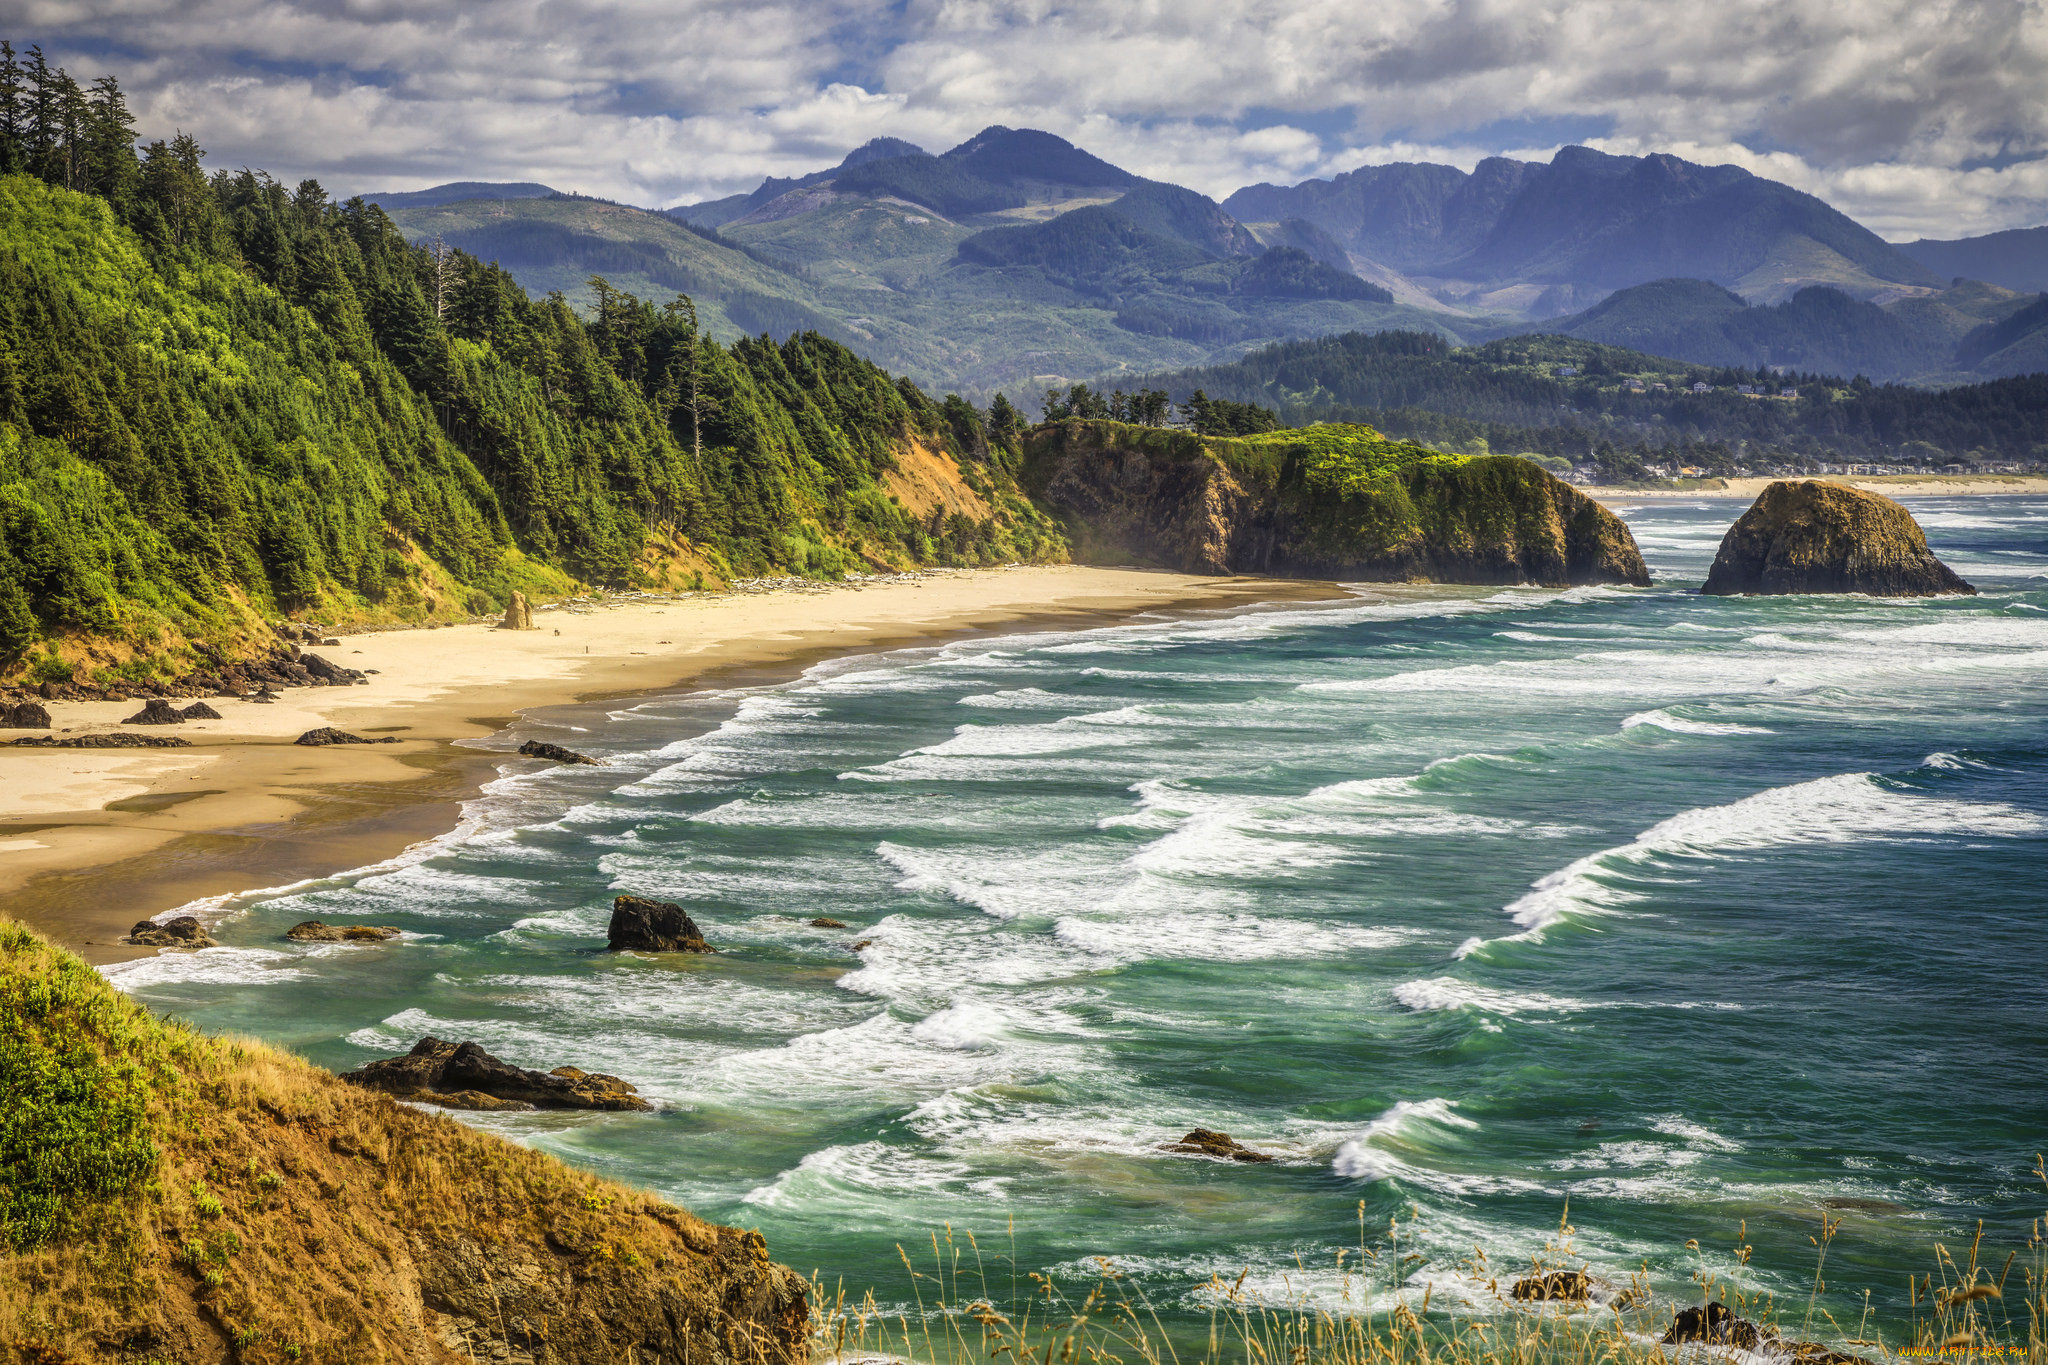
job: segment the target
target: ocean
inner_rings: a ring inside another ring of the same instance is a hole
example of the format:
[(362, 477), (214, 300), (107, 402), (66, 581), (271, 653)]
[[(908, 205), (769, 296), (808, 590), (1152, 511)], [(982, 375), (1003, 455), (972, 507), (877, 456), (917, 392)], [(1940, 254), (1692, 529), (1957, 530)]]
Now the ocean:
[[(1173, 1320), (1204, 1315), (1218, 1274), (1263, 1301), (1335, 1302), (1345, 1286), (1335, 1252), (1402, 1233), (1388, 1287), (1487, 1312), (1487, 1295), (1460, 1269), (1479, 1247), (1503, 1276), (1560, 1237), (1596, 1272), (1684, 1294), (1697, 1269), (1805, 1302), (1823, 1218), (1838, 1218), (1822, 1302), (1853, 1321), (1866, 1288), (1880, 1321), (1905, 1316), (1906, 1278), (1976, 1234), (2000, 1260), (2048, 1204), (2034, 1161), (2048, 1139), (2048, 498), (2006, 496), (1912, 502), (1937, 552), (1982, 590), (1973, 599), (1705, 599), (1696, 593), (1737, 501), (1652, 501), (1625, 513), (1657, 580), (1650, 590), (1353, 586), (1348, 601), (1151, 617), (1099, 628), (1001, 635), (825, 663), (789, 683), (539, 712), (491, 744), (543, 737), (605, 758), (608, 767), (543, 769), (513, 758), (453, 833), (382, 866), (207, 904), (223, 948), (109, 969), (122, 988), (203, 1026), (252, 1032), (341, 1071), (433, 1036), (473, 1040), (516, 1064), (612, 1072), (634, 1082), (659, 1112), (464, 1118), (765, 1235), (776, 1258), (889, 1303), (912, 1297), (899, 1257), (948, 1226), (1022, 1268), (1082, 1283), (1108, 1259)], [(610, 898), (624, 892), (682, 901), (720, 953), (658, 959), (602, 953)], [(376, 946), (289, 944), (284, 929), (312, 918), (400, 926), (404, 939)], [(1278, 1159), (1250, 1166), (1162, 1151), (1193, 1127), (1215, 1128)]]

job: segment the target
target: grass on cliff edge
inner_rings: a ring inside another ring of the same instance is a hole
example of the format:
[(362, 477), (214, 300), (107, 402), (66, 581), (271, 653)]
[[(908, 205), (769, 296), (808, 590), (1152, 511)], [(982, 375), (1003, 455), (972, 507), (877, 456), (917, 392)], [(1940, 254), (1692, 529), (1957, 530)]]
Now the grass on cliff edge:
[[(1243, 1292), (1244, 1277), (1215, 1276), (1195, 1296), (1209, 1307), (1206, 1335), (1168, 1328), (1142, 1290), (1104, 1256), (1093, 1283), (1078, 1290), (1035, 1272), (1019, 1285), (1015, 1262), (948, 1226), (915, 1261), (899, 1247), (915, 1306), (883, 1308), (870, 1293), (856, 1302), (818, 1289), (818, 1365), (871, 1365), (908, 1360), (940, 1365), (1377, 1365), (1870, 1365), (1924, 1361), (2048, 1365), (2048, 1216), (2035, 1222), (2026, 1246), (1999, 1258), (1982, 1245), (1982, 1228), (1967, 1247), (1934, 1246), (1930, 1273), (1912, 1278), (1909, 1323), (1888, 1331), (1873, 1319), (1871, 1291), (1832, 1294), (1835, 1304), (1856, 1306), (1845, 1322), (1824, 1302), (1828, 1254), (1840, 1219), (1822, 1219), (1809, 1292), (1782, 1303), (1711, 1269), (1695, 1240), (1697, 1295), (1684, 1302), (1654, 1298), (1645, 1275), (1605, 1287), (1608, 1303), (1516, 1300), (1512, 1289), (1520, 1278), (1590, 1271), (1575, 1251), (1567, 1215), (1542, 1253), (1527, 1267), (1492, 1266), (1481, 1249), (1450, 1273), (1458, 1298), (1431, 1311), (1432, 1283), (1418, 1297), (1408, 1276), (1424, 1258), (1401, 1250), (1404, 1230), (1397, 1218), (1377, 1242), (1368, 1242), (1361, 1201), (1359, 1245), (1336, 1253), (1340, 1287), (1335, 1303), (1292, 1289), (1279, 1301)], [(1756, 1330), (1746, 1348), (1661, 1343), (1681, 1307), (1718, 1303)], [(1736, 1266), (1748, 1266), (1752, 1247), (1738, 1244)], [(2034, 1171), (2048, 1185), (2039, 1156)]]
[(713, 1261), (756, 1236), (713, 1227), (644, 1193), (570, 1168), (556, 1159), (344, 1084), (293, 1055), (251, 1040), (209, 1035), (157, 1015), (114, 989), (88, 964), (0, 916), (0, 1362), (237, 1360), (259, 1365), (411, 1358), (401, 1307), (418, 1294), (407, 1239), (445, 1234), (572, 1259), (576, 1277), (603, 1291), (656, 1278), (689, 1286), (715, 1285)]

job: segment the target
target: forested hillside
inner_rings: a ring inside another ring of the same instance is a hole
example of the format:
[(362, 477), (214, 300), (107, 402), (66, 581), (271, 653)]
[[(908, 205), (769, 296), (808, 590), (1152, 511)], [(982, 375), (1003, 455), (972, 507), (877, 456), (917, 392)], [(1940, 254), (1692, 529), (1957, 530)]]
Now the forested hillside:
[[(1043, 558), (1062, 547), (1014, 486), (1018, 421), (1005, 403), (990, 420), (957, 399), (942, 405), (834, 343), (811, 335), (721, 345), (702, 333), (686, 296), (657, 305), (593, 280), (598, 306), (587, 321), (557, 295), (533, 301), (508, 273), (455, 250), (411, 247), (376, 206), (335, 202), (312, 180), (290, 189), (255, 171), (204, 173), (196, 141), (153, 142), (136, 155), (117, 82), (104, 78), (90, 90), (7, 49), (0, 59), (0, 675), (65, 676), (80, 665), (140, 676), (184, 667), (194, 643), (236, 647), (265, 637), (263, 620), (297, 612), (327, 621), (439, 619), (498, 608), (515, 588), (547, 595), (582, 583), (622, 586), (771, 571), (832, 575), (857, 566)], [(984, 520), (908, 505), (888, 491), (897, 458), (941, 456), (992, 513)]]
[(1465, 451), (1513, 451), (1600, 462), (1622, 475), (1649, 461), (1688, 463), (1716, 469), (1783, 459), (1888, 460), (1939, 466), (1957, 460), (2048, 461), (2048, 374), (1933, 391), (1822, 375), (1690, 364), (1561, 336), (1525, 336), (1460, 348), (1431, 333), (1357, 333), (1265, 347), (1231, 363), (1141, 379), (1181, 402), (1192, 393), (1270, 408), (1288, 425), (1319, 421), (1367, 423), (1391, 435)]

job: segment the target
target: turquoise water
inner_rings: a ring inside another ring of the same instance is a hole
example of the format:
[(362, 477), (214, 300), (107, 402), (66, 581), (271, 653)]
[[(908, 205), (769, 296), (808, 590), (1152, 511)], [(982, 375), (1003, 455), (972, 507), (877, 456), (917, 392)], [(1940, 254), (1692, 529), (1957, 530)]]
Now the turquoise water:
[[(1743, 1227), (1757, 1255), (1735, 1278), (1803, 1295), (1824, 1200), (1887, 1201), (1845, 1213), (1827, 1277), (1839, 1310), (1866, 1286), (1890, 1316), (1936, 1241), (1965, 1240), (1981, 1217), (2001, 1259), (2048, 1200), (2029, 1168), (2048, 1139), (2043, 967), (2048, 951), (2048, 500), (2008, 497), (1914, 503), (1936, 549), (1984, 591), (1975, 600), (1703, 599), (1695, 593), (1736, 502), (1663, 503), (1627, 513), (1658, 582), (1649, 591), (1357, 587), (1355, 600), (993, 638), (829, 663), (786, 685), (549, 712), (498, 742), (537, 735), (608, 757), (612, 767), (534, 771), (516, 758), (455, 834), (388, 866), (221, 902), (223, 949), (116, 968), (116, 980), (157, 1007), (283, 1042), (338, 1070), (405, 1049), (423, 1033), (477, 1041), (514, 1062), (617, 1072), (662, 1106), (657, 1114), (497, 1116), (481, 1124), (766, 1234), (779, 1258), (894, 1299), (908, 1294), (895, 1249), (948, 1222), (1075, 1278), (1109, 1255), (1170, 1312), (1199, 1313), (1213, 1272), (1266, 1296), (1336, 1294), (1335, 1249), (1414, 1211), (1412, 1287), (1459, 1295), (1454, 1265), (1481, 1246), (1501, 1265), (1534, 1255), (1569, 1209), (1577, 1248), (1596, 1269), (1682, 1287), (1701, 1255), (1725, 1269)], [(683, 901), (721, 954), (661, 961), (601, 954), (609, 900), (621, 890)], [(284, 944), (283, 928), (312, 917), (403, 926), (406, 939), (374, 947)], [(1168, 1154), (1159, 1147), (1200, 1124), (1277, 1155), (1258, 1168)]]

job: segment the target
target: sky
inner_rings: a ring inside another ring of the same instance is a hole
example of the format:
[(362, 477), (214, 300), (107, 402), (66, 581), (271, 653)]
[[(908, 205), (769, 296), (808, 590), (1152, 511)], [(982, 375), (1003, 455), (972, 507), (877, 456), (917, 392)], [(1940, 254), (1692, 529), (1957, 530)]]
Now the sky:
[(0, 37), (42, 47), (76, 76), (117, 75), (149, 137), (194, 132), (216, 166), (264, 168), (289, 181), (312, 175), (337, 193), (418, 188), (454, 180), (530, 181), (653, 207), (693, 202), (828, 166), (868, 138), (893, 135), (940, 152), (992, 124), (1051, 130), (1130, 170), (1222, 197), (1248, 182), (1293, 183), (1381, 162), (1423, 160), (1470, 166), (1488, 154), (1543, 160), (1566, 143), (1738, 165), (1818, 195), (1888, 238), (1955, 237), (2048, 221), (2048, 0), (1201, 0), (69, 0), (0, 0)]

